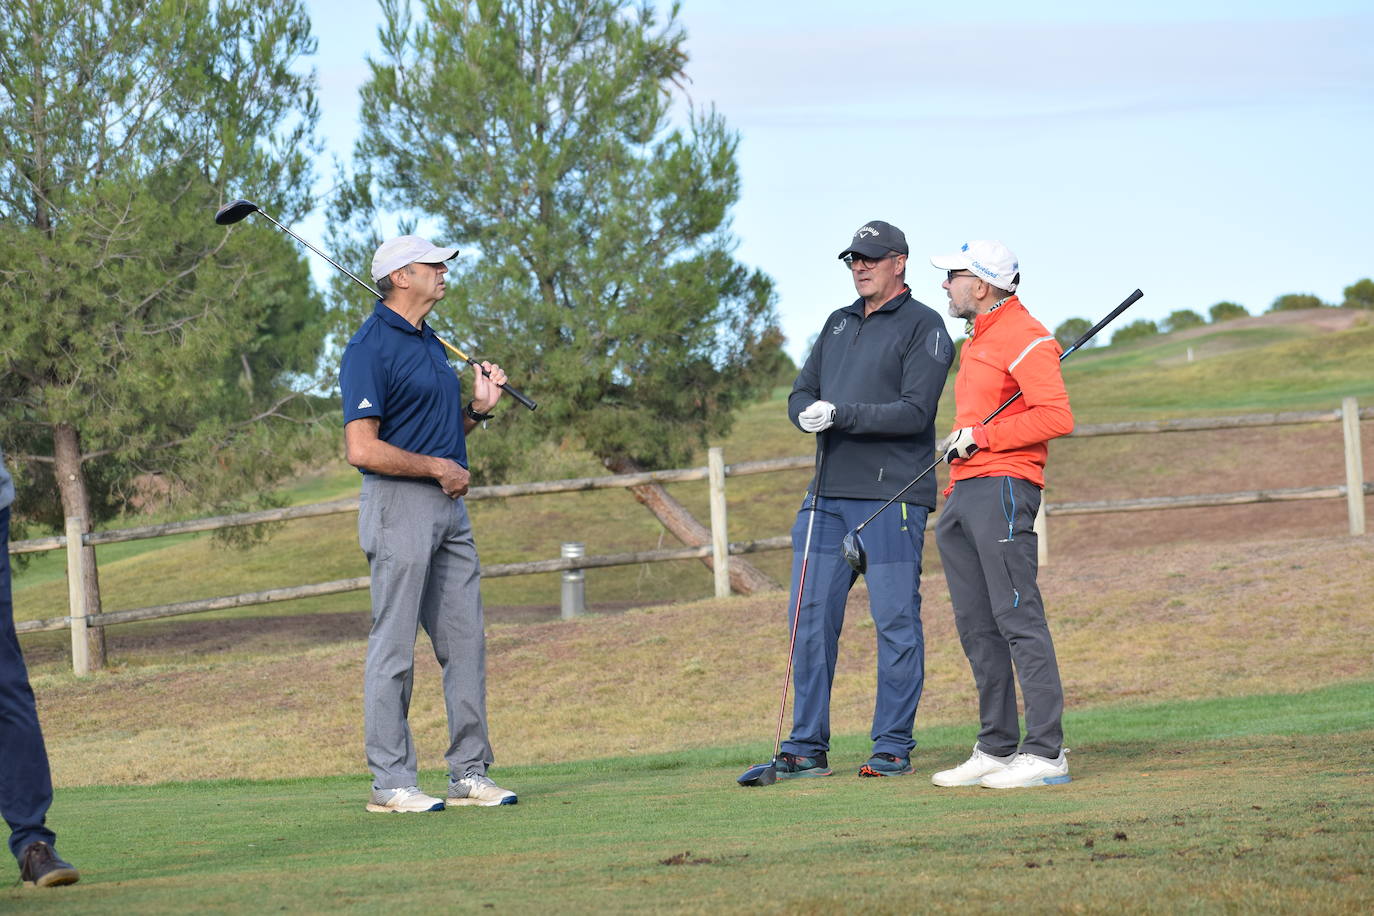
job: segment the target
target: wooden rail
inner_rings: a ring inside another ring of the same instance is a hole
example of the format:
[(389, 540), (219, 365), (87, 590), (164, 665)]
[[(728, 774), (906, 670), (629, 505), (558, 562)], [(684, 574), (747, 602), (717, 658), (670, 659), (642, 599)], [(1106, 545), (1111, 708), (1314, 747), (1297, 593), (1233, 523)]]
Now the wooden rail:
[[(355, 512), (360, 505), (357, 496), (321, 503), (77, 535), (81, 519), (68, 519), (71, 534), (13, 542), (8, 546), (11, 555), (67, 549), (72, 606), (70, 615), (16, 623), (19, 633), (72, 628), (74, 671), (87, 674), (84, 633), (87, 627), (98, 627), (362, 590), (370, 586), (369, 576), (89, 615), (84, 614), (82, 543), (96, 546), (135, 540)], [(499, 564), (483, 567), (482, 577), (490, 578), (715, 557), (717, 595), (728, 592), (725, 557), (791, 547), (789, 535), (743, 542), (727, 542), (724, 482), (727, 477), (810, 469), (815, 465), (811, 454), (725, 465), (718, 449), (711, 449), (708, 466), (637, 473), (472, 488), (465, 498), (472, 501), (629, 487), (644, 484), (708, 480), (711, 488), (712, 542), (699, 546)], [(1359, 408), (1353, 398), (1346, 398), (1338, 410), (1297, 412), (1084, 425), (1070, 434), (1075, 437), (1150, 434), (1335, 422), (1342, 423), (1346, 460), (1346, 484), (1178, 496), (1042, 504), (1044, 517), (1186, 508), (1347, 497), (1351, 534), (1364, 534), (1364, 495), (1374, 494), (1374, 484), (1362, 481), (1359, 421), (1374, 418), (1374, 408)], [(1048, 562), (1046, 537), (1041, 537), (1042, 563)], [(1036, 526), (1043, 531), (1044, 518)]]

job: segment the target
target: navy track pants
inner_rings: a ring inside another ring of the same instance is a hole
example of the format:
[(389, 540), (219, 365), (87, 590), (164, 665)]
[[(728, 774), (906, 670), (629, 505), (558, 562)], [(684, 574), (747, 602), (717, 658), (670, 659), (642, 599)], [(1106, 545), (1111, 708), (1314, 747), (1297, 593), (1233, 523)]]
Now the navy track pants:
[[(877, 686), (871, 732), (873, 753), (884, 752), (906, 758), (914, 747), (913, 724), (924, 681), (924, 642), (921, 618), (920, 575), (928, 508), (897, 502), (887, 508), (861, 532), (868, 559), (866, 582), (877, 641)], [(848, 594), (858, 577), (843, 558), (840, 548), (843, 537), (882, 505), (882, 501), (822, 497), (818, 501), (794, 653), (794, 702), (792, 731), (781, 750), (806, 757), (829, 749), (831, 692)], [(794, 556), (789, 616), (797, 606), (797, 589), (811, 508), (808, 494), (791, 532)]]

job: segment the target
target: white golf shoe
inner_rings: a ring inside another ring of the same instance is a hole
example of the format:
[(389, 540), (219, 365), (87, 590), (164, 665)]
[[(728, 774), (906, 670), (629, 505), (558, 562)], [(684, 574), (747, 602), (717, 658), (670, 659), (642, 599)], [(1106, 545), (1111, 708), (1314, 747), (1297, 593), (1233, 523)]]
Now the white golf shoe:
[(460, 779), (450, 781), (446, 804), (453, 805), (498, 806), (517, 804), (518, 800), (516, 793), (499, 787), (489, 778), (484, 775), (470, 773)]
[(377, 813), (409, 813), (439, 811), (444, 810), (445, 805), (442, 800), (425, 794), (415, 786), (393, 789), (385, 789), (373, 788), (366, 811)]
[(1028, 754), (1017, 754), (1010, 765), (982, 777), (979, 784), (986, 788), (1003, 789), (1062, 784), (1071, 782), (1065, 749), (1054, 759)]
[(971, 757), (959, 766), (932, 774), (932, 783), (937, 786), (950, 787), (977, 786), (984, 776), (1006, 769), (1013, 761), (1015, 755), (999, 757), (984, 753), (975, 745)]

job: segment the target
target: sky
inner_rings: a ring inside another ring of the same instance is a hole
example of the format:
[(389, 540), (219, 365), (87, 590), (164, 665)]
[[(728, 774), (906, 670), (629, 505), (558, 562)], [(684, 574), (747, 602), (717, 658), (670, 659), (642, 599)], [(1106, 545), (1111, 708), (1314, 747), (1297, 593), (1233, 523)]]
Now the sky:
[[(954, 251), (969, 239), (998, 238), (1016, 253), (1022, 268), (1021, 301), (1051, 330), (1069, 317), (1097, 320), (1138, 287), (1146, 294), (1121, 320), (1161, 320), (1174, 311), (1234, 300), (1258, 315), (1283, 293), (1311, 293), (1339, 305), (1343, 288), (1374, 272), (1374, 11), (1366, 0), (1134, 0), (937, 4), (900, 0), (870, 0), (860, 6), (813, 0), (682, 0), (678, 18), (688, 33), (687, 93), (696, 107), (714, 106), (739, 136), (741, 198), (731, 214), (739, 260), (773, 277), (788, 353), (798, 360), (828, 314), (856, 297), (838, 254), (864, 222), (881, 218), (903, 229), (911, 249), (906, 278), (915, 296), (944, 315), (947, 299), (929, 256)], [(318, 40), (320, 129), (328, 155), (347, 162), (357, 133), (358, 88), (367, 77), (366, 56), (377, 52), (377, 0), (306, 0)], [(323, 208), (299, 227), (311, 239), (323, 239)], [(324, 198), (334, 169), (325, 160), (319, 170)], [(946, 319), (952, 334), (962, 336), (964, 322)], [(331, 268), (315, 264), (321, 282)]]

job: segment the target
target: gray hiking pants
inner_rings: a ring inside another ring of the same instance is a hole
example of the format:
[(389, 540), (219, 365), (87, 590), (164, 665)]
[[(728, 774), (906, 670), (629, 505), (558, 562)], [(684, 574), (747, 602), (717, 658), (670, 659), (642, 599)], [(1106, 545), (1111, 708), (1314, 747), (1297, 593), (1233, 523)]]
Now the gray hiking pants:
[[(1063, 694), (1056, 658), (1037, 583), (1037, 538), (1032, 529), (1042, 495), (1038, 486), (1015, 477), (982, 477), (957, 481), (937, 521), (937, 543), (951, 597), (956, 625), (978, 689), (981, 726), (977, 747), (985, 753), (1003, 757), (1019, 751), (1055, 759), (1061, 751)], [(1018, 682), (1025, 708), (1026, 734), (1021, 742), (1015, 690)]]
[(417, 753), (407, 720), (413, 683), (415, 644), (420, 626), (429, 635), (440, 668), (451, 743), (444, 757), (454, 778), (473, 772), (485, 774), (493, 758), (486, 726), (484, 620), (479, 586), (480, 568), (468, 514), (462, 499), (450, 499), (435, 485), (422, 481), (364, 475), (359, 516), (359, 539), (371, 569), (372, 622), (364, 673), (364, 721), (366, 756), (377, 788), (399, 788), (417, 784)]

